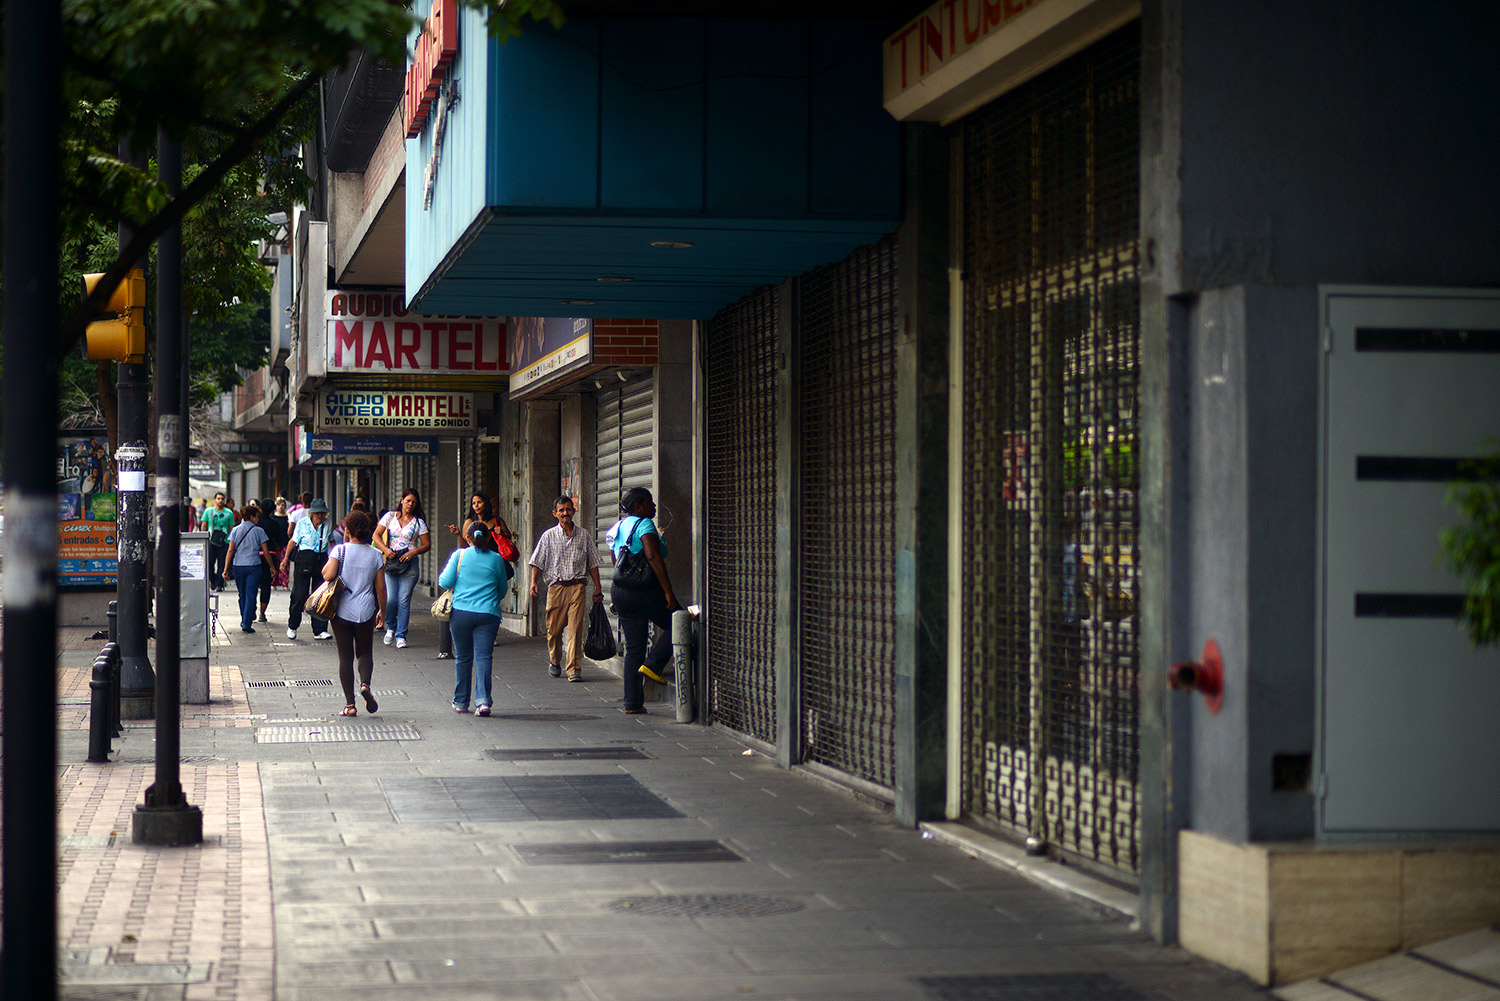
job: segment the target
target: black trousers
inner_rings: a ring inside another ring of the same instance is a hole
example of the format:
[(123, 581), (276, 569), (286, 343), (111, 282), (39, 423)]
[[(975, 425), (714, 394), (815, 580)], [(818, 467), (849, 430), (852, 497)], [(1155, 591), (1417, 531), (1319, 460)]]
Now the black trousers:
[[(304, 604), (308, 596), (321, 580), (321, 560), (318, 572), (309, 572), (298, 568), (296, 564), (296, 553), (293, 560), (288, 628), (294, 631), (299, 628), (304, 612)], [(309, 614), (313, 631), (316, 635), (328, 632), (328, 621)]]
[[(659, 586), (648, 591), (637, 591), (611, 586), (611, 599), (616, 609), (625, 641), (623, 666), (624, 704), (626, 709), (638, 709), (644, 706), (643, 676), (638, 671), (644, 663), (660, 676), (672, 658), (671, 635), (671, 613), (667, 608), (665, 597)], [(648, 648), (647, 638), (649, 626), (656, 626)]]

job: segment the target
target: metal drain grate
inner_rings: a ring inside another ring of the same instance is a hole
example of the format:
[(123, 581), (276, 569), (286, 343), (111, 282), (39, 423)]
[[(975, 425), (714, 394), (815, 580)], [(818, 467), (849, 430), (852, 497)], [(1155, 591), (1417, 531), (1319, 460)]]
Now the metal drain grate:
[(800, 902), (788, 899), (742, 894), (695, 894), (691, 895), (636, 896), (620, 898), (607, 905), (612, 912), (653, 917), (740, 918), (773, 916), (798, 912), (805, 906)]
[[(305, 697), (315, 697), (342, 698), (342, 690), (338, 688), (325, 689), (319, 688), (305, 690), (299, 694)], [(405, 696), (407, 691), (399, 689), (372, 689), (372, 693), (378, 698), (393, 696)], [(361, 703), (361, 712), (363, 708)]]
[(65, 697), (56, 699), (56, 705), (59, 707), (69, 707), (90, 706), (92, 702), (91, 697)]
[(145, 1001), (148, 989), (146, 986), (114, 987), (102, 986), (72, 985), (64, 983), (58, 986), (60, 1001)]
[(1147, 995), (1105, 973), (1095, 972), (1045, 974), (941, 976), (914, 978), (937, 1001), (1150, 1001)]
[(576, 760), (584, 759), (597, 760), (626, 760), (651, 759), (651, 756), (636, 747), (571, 747), (573, 748), (486, 749), (485, 753), (494, 760), (515, 762), (524, 761)]
[(327, 679), (316, 679), (314, 680), (290, 680), (246, 682), (246, 688), (296, 687), (334, 687), (334, 681)]
[(516, 721), (566, 722), (571, 722), (597, 720), (600, 716), (594, 715), (571, 713), (511, 713), (507, 714), (495, 713), (491, 718)]
[(540, 776), (381, 779), (381, 786), (397, 822), (484, 822), (675, 818), (683, 816), (628, 775), (548, 775)]
[[(197, 756), (179, 756), (178, 761), (182, 764), (217, 764), (224, 763), (227, 759), (221, 757), (209, 755), (199, 755)], [(150, 765), (155, 763), (155, 757), (119, 757), (112, 759), (112, 763), (119, 764)]]
[(654, 864), (664, 863), (743, 862), (742, 857), (719, 842), (710, 840), (669, 842), (619, 842), (605, 843), (512, 845), (512, 849), (529, 865)]
[(271, 726), (256, 728), (256, 743), (345, 742), (358, 742), (420, 740), (422, 735), (414, 727), (406, 725), (363, 724), (331, 722), (320, 726)]

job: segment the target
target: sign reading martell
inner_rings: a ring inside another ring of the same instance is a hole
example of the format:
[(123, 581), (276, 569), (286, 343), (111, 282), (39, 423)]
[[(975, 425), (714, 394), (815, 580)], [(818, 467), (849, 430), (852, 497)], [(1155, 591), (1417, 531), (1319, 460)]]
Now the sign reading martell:
[(508, 372), (504, 323), (494, 318), (415, 315), (406, 309), (400, 295), (330, 290), (325, 300), (327, 373), (388, 373), (404, 375), (454, 375), (495, 376)]
[(373, 430), (398, 433), (409, 432), (469, 432), (475, 430), (475, 411), (472, 394), (440, 391), (388, 391), (353, 389), (349, 390), (323, 390), (319, 395), (315, 432), (355, 433)]

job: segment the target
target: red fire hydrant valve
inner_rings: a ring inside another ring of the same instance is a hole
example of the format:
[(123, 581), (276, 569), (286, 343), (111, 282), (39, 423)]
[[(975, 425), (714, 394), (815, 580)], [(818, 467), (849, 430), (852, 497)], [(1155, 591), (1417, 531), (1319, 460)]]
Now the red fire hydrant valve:
[(1183, 691), (1198, 690), (1204, 695), (1208, 709), (1213, 714), (1219, 714), (1223, 701), (1223, 668), (1221, 655), (1217, 642), (1210, 637), (1205, 643), (1200, 661), (1180, 661), (1172, 664), (1169, 670), (1169, 683), (1172, 688)]

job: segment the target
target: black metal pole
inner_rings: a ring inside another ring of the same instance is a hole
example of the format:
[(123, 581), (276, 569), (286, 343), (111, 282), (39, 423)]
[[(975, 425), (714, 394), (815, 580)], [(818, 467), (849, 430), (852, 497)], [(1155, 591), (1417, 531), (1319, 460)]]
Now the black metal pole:
[(6, 545), (3, 645), (3, 817), (3, 883), (6, 903), (0, 935), (0, 996), (56, 999), (55, 697), (57, 540), (55, 450), (52, 434), (31, 431), (54, 426), (58, 406), (56, 342), (60, 320), (58, 298), (60, 135), (60, 3), (6, 0), (4, 32), (3, 323), (5, 350), (3, 389), (5, 497)]
[[(117, 404), (118, 440), (114, 445), (117, 465), (117, 530), (119, 545), (117, 592), (119, 641), (122, 659), (122, 713), (125, 719), (152, 719), (154, 712), (155, 677), (147, 652), (147, 623), (150, 601), (148, 570), (150, 504), (145, 490), (148, 459), (149, 374), (147, 365), (120, 363), (117, 368)], [(120, 143), (120, 158), (145, 164), (134, 154), (129, 136)], [(135, 229), (122, 221), (119, 228), (119, 247), (125, 249)]]
[[(182, 337), (182, 251), (181, 226), (174, 226), (157, 241), (156, 370), (168, 376), (157, 383), (157, 457), (155, 511), (157, 531), (155, 589), (157, 610), (155, 707), (156, 731), (155, 779), (132, 817), (132, 838), (135, 843), (162, 844), (200, 843), (202, 839), (202, 813), (187, 803), (180, 782), (180, 529), (184, 443), (182, 439), (179, 372)], [(181, 145), (162, 135), (158, 141), (158, 175), (173, 198), (181, 191)]]

